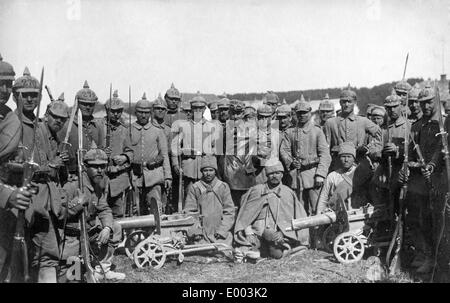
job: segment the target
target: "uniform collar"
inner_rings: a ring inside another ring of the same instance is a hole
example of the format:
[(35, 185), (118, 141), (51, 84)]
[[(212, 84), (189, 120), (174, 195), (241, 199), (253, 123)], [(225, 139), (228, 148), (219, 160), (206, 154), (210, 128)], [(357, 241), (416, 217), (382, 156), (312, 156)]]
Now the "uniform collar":
[[(85, 124), (87, 123), (89, 125), (93, 125), (91, 126), (97, 127), (97, 125), (94, 121), (94, 117), (92, 116), (91, 116), (88, 121), (82, 120), (84, 125)], [(78, 126), (78, 123), (77, 116), (75, 116), (73, 123)]]
[(300, 128), (303, 132), (304, 133), (306, 134), (307, 133), (311, 130), (312, 126), (313, 125), (311, 121), (309, 121), (301, 128)]
[(280, 191), (281, 193), (281, 181), (280, 184), (276, 187), (271, 189), (269, 188), (267, 183), (265, 183), (265, 187), (264, 185), (261, 195), (262, 193), (262, 196), (267, 195), (271, 193), (273, 193), (279, 197), (281, 196)]
[(143, 126), (136, 122), (133, 123), (133, 125), (136, 129), (141, 130), (143, 127), (146, 130), (150, 128), (152, 126), (152, 122), (150, 119), (149, 122), (145, 125)]
[(390, 124), (389, 127), (390, 128), (394, 126), (395, 125), (397, 127), (403, 125), (405, 122), (406, 124), (406, 121), (404, 117), (400, 116), (395, 122), (395, 123)]
[(343, 120), (348, 119), (352, 121), (354, 121), (356, 118), (356, 116), (354, 112), (353, 112), (345, 118), (342, 115), (342, 113), (338, 116), (340, 120)]

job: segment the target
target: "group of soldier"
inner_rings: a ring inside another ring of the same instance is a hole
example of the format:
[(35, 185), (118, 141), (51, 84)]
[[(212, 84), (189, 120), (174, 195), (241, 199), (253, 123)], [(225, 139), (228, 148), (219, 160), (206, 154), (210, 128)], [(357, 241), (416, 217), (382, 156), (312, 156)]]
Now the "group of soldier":
[[(264, 97), (264, 103), (256, 109), (239, 100), (229, 100), (226, 96), (209, 103), (199, 93), (188, 101), (182, 101), (180, 92), (172, 85), (164, 95), (150, 102), (145, 95), (134, 105), (135, 123), (121, 117), (125, 107), (116, 90), (105, 103), (106, 118), (93, 117), (98, 98), (87, 82), (77, 93), (72, 111), (65, 102), (63, 94), (49, 104), (42, 120), (33, 113), (42, 100), (42, 84), (26, 68), (23, 76), (16, 79), (13, 67), (0, 58), (0, 280), (11, 280), (11, 253), (18, 213), (25, 211), (26, 225), (25, 235), (29, 245), (32, 280), (40, 282), (54, 282), (69, 279), (67, 259), (80, 254), (80, 216), (87, 209), (86, 221), (92, 246), (96, 246), (99, 261), (95, 268), (95, 276), (118, 280), (124, 279), (126, 275), (111, 270), (114, 251), (122, 240), (122, 230), (114, 219), (151, 212), (149, 201), (157, 201), (158, 213), (200, 213), (203, 220), (187, 233), (196, 242), (222, 242), (234, 246), (236, 255), (243, 254), (256, 259), (265, 257), (280, 258), (295, 250), (319, 245), (317, 230), (287, 231), (292, 219), (304, 218), (332, 210), (337, 197), (348, 202), (347, 207), (357, 208), (367, 204), (391, 206), (392, 218), (400, 213), (399, 200), (401, 187), (408, 183), (406, 198), (406, 233), (415, 252), (409, 266), (419, 273), (429, 273), (437, 267), (441, 272), (448, 273), (449, 254), (445, 221), (449, 214), (446, 208), (447, 178), (442, 149), (436, 92), (432, 86), (412, 87), (404, 80), (397, 83), (382, 106), (370, 105), (366, 117), (354, 114), (357, 94), (349, 88), (343, 89), (339, 97), (341, 109), (336, 116), (334, 106), (327, 95), (319, 105), (318, 116), (314, 119), (310, 103), (301, 98), (294, 107), (281, 103), (276, 93), (268, 92)], [(24, 184), (24, 172), (30, 163), (36, 166), (30, 183)], [(17, 108), (14, 112), (6, 105), (11, 94)], [(203, 118), (207, 106), (211, 114), (211, 121)], [(439, 217), (440, 209), (446, 209), (444, 220)], [(81, 141), (83, 157), (77, 157)], [(445, 233), (439, 232), (444, 225)]]

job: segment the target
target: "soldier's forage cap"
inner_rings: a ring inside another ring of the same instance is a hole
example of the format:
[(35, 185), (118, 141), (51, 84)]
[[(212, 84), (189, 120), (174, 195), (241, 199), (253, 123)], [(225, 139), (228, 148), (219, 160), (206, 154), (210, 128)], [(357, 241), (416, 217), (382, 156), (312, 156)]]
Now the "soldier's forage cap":
[(186, 111), (190, 111), (192, 109), (191, 107), (191, 103), (188, 101), (182, 101), (181, 104), (181, 109)]
[(103, 150), (97, 148), (93, 148), (86, 152), (86, 153), (83, 160), (87, 165), (98, 164), (108, 164), (108, 158), (106, 154)]
[(124, 107), (124, 102), (119, 98), (117, 89), (115, 90), (113, 94), (112, 99), (108, 99), (105, 104), (105, 108), (108, 109), (116, 110), (119, 109), (123, 109)]
[(291, 107), (289, 105), (285, 104), (280, 106), (276, 109), (276, 115), (279, 116), (290, 116), (291, 114)]
[(162, 108), (167, 109), (167, 104), (166, 102), (162, 97), (160, 93), (157, 98), (158, 99), (155, 99), (152, 103), (152, 107), (155, 108)]
[(391, 95), (385, 98), (384, 102), (384, 106), (387, 107), (392, 107), (397, 106), (401, 104), (401, 97), (397, 95), (395, 89), (392, 89)]
[(279, 98), (273, 91), (269, 91), (265, 94), (264, 98), (264, 102), (262, 103), (271, 104), (278, 104), (279, 102)]
[(4, 62), (0, 53), (0, 80), (10, 80), (14, 81), (15, 77), (15, 72), (12, 65), (9, 63), (5, 61)]
[(235, 99), (231, 99), (229, 105), (230, 103), (230, 108), (231, 108), (235, 111), (240, 111), (244, 110), (245, 105), (242, 101)]
[(376, 105), (371, 103), (369, 103), (367, 107), (366, 114), (369, 114), (370, 115), (372, 111), (373, 108), (377, 106)]
[(208, 104), (208, 109), (209, 107), (210, 111), (217, 111), (218, 109), (218, 103), (217, 101), (213, 101)]
[(64, 118), (68, 118), (69, 116), (69, 108), (67, 104), (65, 102), (61, 101), (59, 99), (50, 103), (48, 107), (48, 111), (52, 114), (56, 116)]
[(426, 87), (420, 91), (418, 98), (419, 102), (428, 101), (428, 100), (432, 100), (435, 96), (434, 88), (432, 88), (429, 86)]
[(230, 100), (227, 98), (223, 98), (219, 100), (217, 105), (219, 109), (222, 108), (229, 108), (230, 106)]
[(166, 96), (172, 99), (181, 99), (181, 95), (179, 91), (175, 87), (173, 83), (172, 82), (171, 86), (166, 92), (165, 96)]
[(421, 89), (419, 84), (417, 82), (408, 93), (408, 100), (418, 100)]
[(394, 88), (397, 93), (408, 93), (411, 89), (412, 88), (410, 84), (405, 80), (400, 80), (402, 81), (397, 82)]
[(266, 162), (265, 167), (266, 174), (268, 174), (276, 172), (284, 172), (284, 168), (282, 164), (279, 160), (278, 158), (271, 158)]
[(151, 108), (152, 106), (150, 102), (150, 101), (147, 100), (146, 95), (145, 93), (144, 93), (141, 100), (140, 100), (136, 103), (135, 110), (138, 111), (138, 110), (142, 112), (151, 112)]
[(296, 112), (302, 111), (303, 112), (309, 112), (311, 110), (311, 106), (309, 102), (307, 102), (303, 97), (303, 100), (301, 100), (296, 104), (295, 109)]
[(384, 107), (378, 106), (374, 106), (373, 108), (372, 106), (371, 115), (374, 116), (380, 116), (384, 117), (386, 113), (386, 111)]
[(17, 78), (13, 85), (13, 89), (12, 87), (13, 92), (36, 92), (38, 93), (40, 89), (40, 84), (38, 80), (30, 74), (28, 67), (25, 67), (25, 69), (22, 77)]
[(338, 156), (346, 154), (349, 154), (353, 156), (354, 158), (356, 155), (356, 149), (354, 144), (352, 143), (354, 142), (343, 142), (339, 147)]
[(201, 163), (200, 170), (202, 170), (205, 168), (214, 168), (217, 172), (217, 162), (216, 157), (215, 157), (211, 155), (206, 155), (201, 158)]
[(319, 111), (334, 111), (334, 105), (331, 101), (327, 100), (324, 100), (320, 102), (319, 107)]
[(351, 90), (350, 85), (350, 83), (347, 88), (341, 91), (340, 96), (340, 100), (347, 101), (355, 101), (357, 100), (357, 96), (355, 92)]
[(258, 115), (268, 117), (272, 116), (272, 109), (269, 105), (265, 104), (263, 104), (258, 107), (257, 112)]
[(253, 106), (247, 105), (249, 106), (246, 106), (244, 110), (243, 117), (248, 117), (246, 116), (250, 115), (256, 116), (257, 111), (256, 110)]
[(191, 108), (194, 107), (206, 107), (207, 103), (205, 98), (202, 96), (201, 96), (200, 92), (197, 92), (197, 95), (193, 98), (190, 100), (190, 104)]
[(86, 103), (96, 103), (98, 99), (94, 91), (90, 89), (87, 81), (85, 81), (82, 89), (80, 90), (76, 93), (76, 97), (78, 100), (78, 101)]

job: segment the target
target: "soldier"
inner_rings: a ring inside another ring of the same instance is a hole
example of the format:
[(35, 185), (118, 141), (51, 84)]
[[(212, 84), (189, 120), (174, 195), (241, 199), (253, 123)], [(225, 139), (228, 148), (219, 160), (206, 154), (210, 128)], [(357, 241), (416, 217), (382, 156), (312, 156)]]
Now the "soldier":
[(265, 168), (268, 179), (266, 183), (257, 185), (249, 189), (242, 199), (242, 205), (237, 217), (234, 232), (234, 238), (239, 250), (252, 250), (260, 253), (261, 257), (270, 257), (278, 259), (282, 257), (292, 249), (297, 246), (308, 246), (309, 242), (309, 235), (308, 230), (293, 231), (287, 232), (286, 228), (291, 226), (291, 219), (306, 218), (307, 214), (293, 191), (288, 187), (282, 184), (281, 181), (284, 169), (282, 164), (277, 159), (273, 158), (267, 162)]
[(263, 99), (263, 104), (267, 104), (268, 105), (272, 108), (273, 118), (274, 120), (276, 117), (276, 110), (279, 104), (279, 97), (272, 91), (268, 91), (265, 95)]
[(191, 106), (190, 101), (182, 101), (180, 106), (181, 110), (185, 116), (185, 119), (180, 119), (175, 121), (187, 121), (191, 120), (193, 115)]
[(11, 249), (12, 242), (15, 225), (15, 215), (9, 210), (14, 209), (19, 209), (23, 210), (27, 209), (30, 205), (32, 194), (26, 187), (15, 187), (16, 181), (11, 178), (12, 174), (8, 166), (9, 161), (14, 160), (17, 155), (17, 151), (19, 147), (22, 130), (21, 123), (16, 114), (6, 105), (12, 92), (13, 82), (15, 78), (15, 73), (12, 65), (4, 61), (0, 54), (0, 282), (5, 278), (7, 266), (4, 266), (7, 259), (8, 253)]
[(209, 109), (211, 114), (211, 120), (214, 121), (218, 120), (218, 110), (217, 101), (213, 101), (209, 103), (208, 106)]
[(220, 99), (218, 103), (218, 118), (221, 124), (225, 127), (225, 123), (230, 119), (230, 100), (226, 98), (222, 98), (224, 99)]
[(370, 120), (381, 128), (383, 129), (384, 128), (386, 112), (385, 108), (380, 106), (374, 105), (372, 108), (371, 115), (369, 116), (371, 116)]
[(167, 139), (162, 129), (153, 125), (150, 119), (152, 104), (146, 99), (145, 92), (143, 96), (136, 104), (135, 110), (137, 121), (132, 124), (131, 139), (131, 146), (134, 152), (134, 156), (132, 166), (136, 184), (141, 193), (141, 198), (140, 205), (147, 208), (145, 212), (147, 212), (151, 198), (155, 198), (158, 203), (160, 214), (166, 207), (162, 200), (162, 186), (168, 191), (171, 187), (171, 182), (172, 178), (168, 153)]
[[(84, 184), (83, 192), (80, 194), (78, 187), (78, 181), (69, 182), (63, 187), (67, 195), (68, 207), (68, 218), (67, 225), (65, 229), (65, 249), (63, 255), (63, 259), (67, 259), (68, 256), (79, 256), (80, 243), (78, 238), (80, 234), (79, 225), (79, 217), (85, 205), (87, 206), (86, 221), (86, 228), (89, 232), (91, 244), (91, 248), (98, 247), (97, 258), (100, 264), (95, 267), (94, 275), (96, 279), (121, 280), (125, 279), (125, 274), (112, 271), (111, 269), (114, 252), (120, 242), (122, 234), (121, 226), (114, 222), (111, 210), (107, 201), (109, 184), (109, 180), (106, 175), (106, 171), (108, 163), (108, 158), (105, 152), (100, 149), (95, 148), (89, 150), (85, 155), (83, 159), (86, 169), (82, 176)], [(66, 278), (71, 273), (67, 272)]]
[(173, 122), (177, 120), (185, 120), (187, 116), (183, 112), (180, 105), (181, 105), (181, 95), (179, 91), (175, 87), (173, 83), (172, 83), (170, 88), (166, 91), (164, 98), (167, 104), (167, 113), (165, 117), (165, 123), (170, 127), (171, 127)]
[[(332, 161), (330, 169), (334, 170), (338, 167), (337, 154), (340, 144), (344, 142), (351, 141), (356, 146), (357, 154), (365, 154), (369, 151), (372, 155), (381, 150), (381, 129), (367, 118), (355, 115), (354, 108), (357, 98), (356, 93), (351, 90), (349, 85), (349, 87), (341, 92), (340, 98), (341, 112), (336, 116), (326, 121), (324, 127), (324, 132), (331, 151)], [(366, 144), (368, 135), (372, 135), (373, 139), (367, 146)]]
[(366, 118), (369, 118), (367, 119), (374, 121), (371, 118), (373, 108), (377, 105), (370, 103), (367, 106), (366, 114)]
[(276, 115), (277, 119), (279, 122), (279, 128), (280, 132), (284, 133), (286, 130), (292, 126), (291, 121), (291, 109), (288, 105), (284, 104), (284, 105), (279, 106), (276, 111)]
[(397, 82), (394, 88), (397, 95), (401, 97), (401, 101), (402, 113), (403, 116), (408, 117), (411, 113), (408, 107), (409, 105), (407, 101), (408, 94), (409, 92), (412, 88), (410, 84), (405, 80), (404, 79), (398, 82)]
[[(101, 121), (103, 119), (95, 119), (93, 115), (98, 98), (94, 91), (90, 89), (87, 81), (85, 81), (82, 89), (77, 92), (75, 98), (82, 115), (83, 125), (83, 148), (87, 150), (91, 148), (93, 141), (99, 149), (104, 147), (105, 137), (104, 128)], [(69, 158), (70, 158), (68, 166), (69, 172), (72, 176), (76, 175), (77, 167), (77, 161), (76, 152), (78, 145), (78, 123), (75, 117), (69, 136), (70, 147), (68, 148), (69, 152)], [(58, 134), (60, 141), (63, 141), (66, 135), (68, 127), (68, 122)]]
[(324, 99), (320, 102), (318, 112), (319, 110), (319, 119), (318, 124), (323, 130), (323, 127), (325, 123), (328, 119), (332, 118), (334, 114), (334, 105), (333, 103), (329, 101), (329, 96), (330, 95), (326, 94)]
[[(133, 150), (131, 149), (130, 134), (130, 129), (121, 118), (124, 107), (124, 102), (120, 99), (117, 90), (113, 94), (112, 99), (108, 99), (105, 104), (105, 108), (107, 115), (103, 120), (100, 120), (105, 134), (105, 141), (103, 145), (108, 156), (109, 160), (107, 171), (107, 175), (109, 179), (109, 195), (107, 200), (113, 214), (113, 218), (119, 218), (125, 216), (125, 198), (130, 188), (130, 176), (131, 164), (133, 160)], [(110, 124), (108, 133), (108, 114)]]
[(234, 120), (234, 121), (243, 119), (242, 118), (242, 117), (244, 110), (244, 106), (243, 102), (239, 100), (234, 99), (230, 101), (230, 120)]
[(233, 239), (232, 234), (232, 228), (234, 224), (235, 214), (235, 208), (231, 196), (229, 186), (224, 182), (218, 180), (216, 176), (217, 170), (216, 158), (213, 156), (203, 156), (201, 162), (202, 179), (196, 182), (188, 189), (188, 193), (186, 197), (186, 203), (184, 211), (187, 213), (194, 212), (202, 216), (201, 225), (194, 228), (188, 234), (195, 236), (197, 242), (213, 243), (218, 242), (228, 244), (230, 247)]
[(252, 121), (256, 121), (257, 116), (257, 112), (255, 108), (252, 106), (249, 105), (244, 108), (243, 119), (246, 122)]
[(422, 115), (422, 112), (419, 100), (418, 99), (419, 94), (421, 90), (419, 85), (417, 82), (413, 87), (408, 93), (408, 104), (410, 112), (410, 114), (408, 118), (411, 123), (413, 123), (421, 119)]
[[(206, 100), (199, 94), (190, 101), (193, 116), (192, 119), (172, 125), (172, 161), (174, 170), (178, 176), (183, 173), (184, 191), (186, 197), (189, 186), (199, 180), (200, 180), (202, 175), (200, 170), (201, 162), (201, 156), (205, 154), (214, 154), (213, 148), (215, 144), (215, 128), (214, 124), (206, 120), (203, 116), (206, 106)], [(178, 154), (181, 158), (181, 164), (179, 160)]]
[(306, 210), (313, 216), (316, 212), (317, 202), (320, 190), (327, 175), (331, 159), (325, 136), (321, 129), (310, 120), (311, 116), (311, 107), (309, 103), (305, 101), (300, 101), (296, 106), (298, 124), (294, 127), (287, 130), (282, 142), (280, 152), (281, 159), (285, 166), (290, 172), (291, 180), (288, 186), (297, 190), (298, 198)]

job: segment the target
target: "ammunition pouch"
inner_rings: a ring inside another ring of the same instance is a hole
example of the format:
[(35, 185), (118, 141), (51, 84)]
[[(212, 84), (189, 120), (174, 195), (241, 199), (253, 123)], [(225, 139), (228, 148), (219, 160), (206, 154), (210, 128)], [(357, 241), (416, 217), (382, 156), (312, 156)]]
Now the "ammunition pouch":
[(317, 167), (320, 162), (318, 157), (310, 159), (303, 159), (297, 160), (301, 163), (301, 167), (297, 170), (301, 171), (305, 171), (311, 169), (315, 167)]
[[(81, 233), (80, 229), (74, 227), (68, 226), (67, 225), (64, 231), (64, 232), (66, 236), (79, 238)], [(92, 227), (87, 231), (88, 237), (90, 241), (93, 240), (94, 236), (95, 238), (101, 230), (101, 228), (99, 225), (95, 225), (97, 226)], [(61, 229), (63, 228), (61, 227), (60, 227)]]

